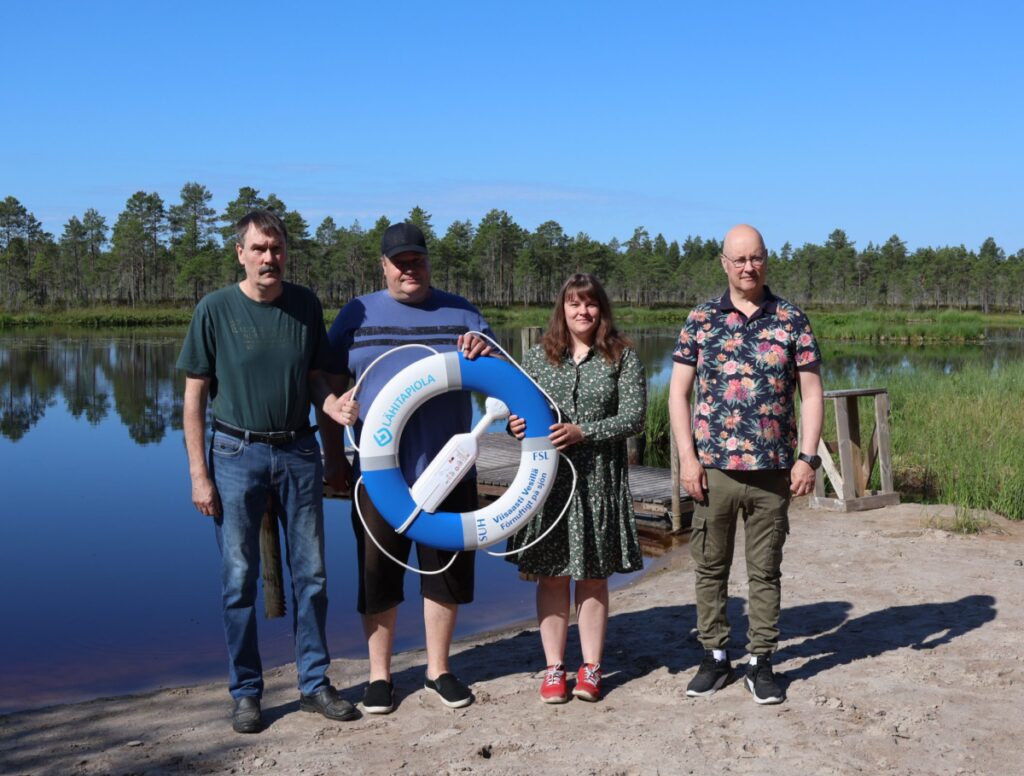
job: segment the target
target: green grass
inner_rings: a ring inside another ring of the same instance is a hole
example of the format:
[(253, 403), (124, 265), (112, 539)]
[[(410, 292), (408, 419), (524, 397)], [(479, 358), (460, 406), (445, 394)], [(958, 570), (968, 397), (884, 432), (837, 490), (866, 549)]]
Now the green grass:
[[(891, 404), (891, 435), (895, 486), (905, 500), (956, 505), (959, 514), (953, 525), (960, 531), (974, 530), (980, 523), (973, 511), (987, 509), (1015, 520), (1024, 519), (1024, 361), (1010, 361), (991, 367), (967, 362), (950, 375), (938, 367), (918, 367), (911, 372), (882, 374), (861, 373), (857, 385), (827, 385), (828, 389), (859, 387), (886, 387)], [(667, 465), (668, 443), (661, 430), (667, 418), (667, 391), (656, 391), (651, 394), (648, 418), (648, 459), (654, 465)], [(861, 437), (866, 447), (874, 422), (871, 400), (861, 399)], [(825, 438), (835, 439), (835, 423), (831, 400), (826, 403)], [(871, 487), (879, 488), (877, 466)]]
[(93, 329), (100, 328), (140, 328), (151, 327), (184, 326), (188, 324), (192, 316), (192, 308), (156, 307), (94, 307), (59, 311), (20, 313), (8, 313), (0, 312), (0, 329), (9, 328), (60, 327)]
[[(808, 311), (817, 337), (826, 340), (858, 340), (868, 342), (982, 342), (990, 328), (1024, 328), (1024, 316), (1009, 314), (988, 314), (951, 310), (924, 312), (896, 309), (851, 311), (813, 310)], [(619, 306), (615, 308), (616, 323), (621, 327), (666, 326), (677, 327), (682, 325), (689, 311), (683, 307), (664, 307), (646, 308)], [(483, 308), (482, 312), (491, 325), (504, 327), (547, 326), (551, 308), (514, 306), (505, 308)]]
[[(649, 308), (625, 306), (614, 306), (614, 316), (616, 325), (620, 327), (657, 326), (681, 326), (690, 310), (679, 307)], [(508, 307), (482, 307), (481, 311), (486, 320), (494, 327), (520, 327), (535, 326), (546, 327), (550, 319), (552, 308), (548, 306), (527, 306), (516, 305)]]
[[(991, 367), (967, 363), (948, 375), (937, 367), (916, 369), (911, 373), (889, 374), (885, 380), (875, 379), (873, 383), (887, 388), (890, 395), (894, 474), (899, 489), (926, 500), (952, 504), (964, 510), (988, 509), (1016, 520), (1024, 519), (1024, 458), (1024, 401), (1020, 395), (1024, 380), (1024, 362), (1014, 361)], [(930, 486), (917, 495), (909, 488), (919, 477)], [(873, 384), (870, 374), (860, 378), (863, 385)]]
[(649, 392), (644, 434), (646, 443), (643, 463), (648, 466), (670, 468), (670, 423), (668, 411), (668, 386), (664, 385)]
[(991, 526), (991, 520), (981, 515), (976, 511), (965, 507), (957, 506), (953, 519), (946, 519), (936, 516), (928, 518), (925, 522), (926, 526), (966, 535), (971, 535), (980, 533)]
[[(982, 341), (985, 337), (986, 328), (1000, 324), (1004, 316), (988, 316), (975, 312), (963, 312), (952, 310), (929, 313), (901, 310), (871, 310), (854, 312), (815, 312), (810, 316), (817, 335), (823, 339), (918, 342), (929, 341), (960, 342)], [(1020, 326), (1022, 322), (1018, 317), (1016, 324)]]
[[(987, 329), (997, 327), (1021, 329), (1024, 325), (1024, 316), (1005, 313), (989, 314), (951, 310), (925, 312), (892, 308), (875, 310), (809, 310), (809, 315), (819, 338), (826, 340), (859, 340), (869, 342), (976, 342), (984, 340)], [(53, 326), (108, 327), (133, 327), (186, 325), (191, 317), (191, 309), (179, 307), (128, 308), (124, 307), (98, 307), (77, 309), (13, 313), (0, 311), (0, 328)], [(652, 307), (615, 306), (616, 323), (623, 328), (681, 326), (690, 307), (674, 306)], [(528, 306), (515, 305), (507, 307), (484, 307), (481, 312), (493, 327), (547, 326), (551, 311), (550, 306)], [(334, 320), (336, 310), (324, 312), (328, 324)]]

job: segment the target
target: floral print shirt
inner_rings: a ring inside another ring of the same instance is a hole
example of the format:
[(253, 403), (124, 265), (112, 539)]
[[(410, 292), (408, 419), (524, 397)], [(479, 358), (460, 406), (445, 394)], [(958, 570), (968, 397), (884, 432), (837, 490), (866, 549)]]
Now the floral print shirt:
[(699, 462), (705, 467), (730, 470), (789, 469), (795, 461), (798, 431), (793, 403), (798, 371), (819, 364), (822, 358), (808, 319), (800, 309), (773, 295), (766, 285), (762, 303), (749, 319), (732, 304), (728, 290), (721, 298), (704, 303), (691, 311), (680, 333), (673, 355), (673, 361), (696, 367), (696, 399), (693, 406), (692, 429)]

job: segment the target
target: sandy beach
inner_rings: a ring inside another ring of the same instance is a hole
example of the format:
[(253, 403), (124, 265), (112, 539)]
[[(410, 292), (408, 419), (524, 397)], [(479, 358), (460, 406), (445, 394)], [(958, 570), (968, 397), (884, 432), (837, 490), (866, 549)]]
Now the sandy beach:
[[(1024, 772), (1020, 730), (1024, 696), (1024, 526), (989, 514), (990, 526), (980, 535), (960, 536), (934, 526), (954, 514), (950, 507), (905, 505), (845, 516), (796, 506), (784, 564), (782, 639), (775, 663), (789, 695), (784, 705), (756, 706), (738, 677), (710, 699), (688, 699), (684, 689), (703, 655), (695, 634), (692, 572), (686, 548), (670, 554), (633, 586), (614, 592), (605, 660), (605, 697), (595, 705), (576, 700), (560, 706), (543, 705), (537, 696), (544, 657), (532, 622), (458, 642), (452, 668), (474, 689), (475, 704), (453, 712), (423, 690), (423, 653), (402, 653), (394, 664), (399, 707), (392, 713), (339, 724), (299, 711), (293, 665), (269, 671), (263, 705), (267, 728), (260, 735), (235, 735), (229, 723), (230, 700), (223, 682), (0, 716), (0, 774), (528, 774), (1016, 774)], [(730, 600), (735, 663), (744, 663), (746, 579), (742, 559), (733, 565)], [(360, 701), (365, 684), (366, 661), (336, 660), (330, 677), (352, 702)], [(574, 669), (580, 659), (573, 627), (567, 663)]]

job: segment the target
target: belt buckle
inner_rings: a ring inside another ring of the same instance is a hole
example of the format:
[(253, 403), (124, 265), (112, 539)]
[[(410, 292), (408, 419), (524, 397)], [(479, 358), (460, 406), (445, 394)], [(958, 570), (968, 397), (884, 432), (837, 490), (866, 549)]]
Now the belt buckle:
[(270, 432), (266, 434), (267, 441), (272, 445), (278, 446), (291, 442), (294, 438), (294, 432), (284, 431), (279, 432)]

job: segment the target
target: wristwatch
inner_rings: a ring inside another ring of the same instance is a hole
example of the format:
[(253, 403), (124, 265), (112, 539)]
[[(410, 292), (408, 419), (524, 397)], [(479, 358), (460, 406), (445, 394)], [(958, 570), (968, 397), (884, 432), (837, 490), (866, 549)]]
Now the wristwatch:
[(808, 455), (802, 452), (798, 455), (798, 459), (806, 463), (814, 470), (816, 470), (820, 468), (822, 464), (822, 458), (818, 455)]

